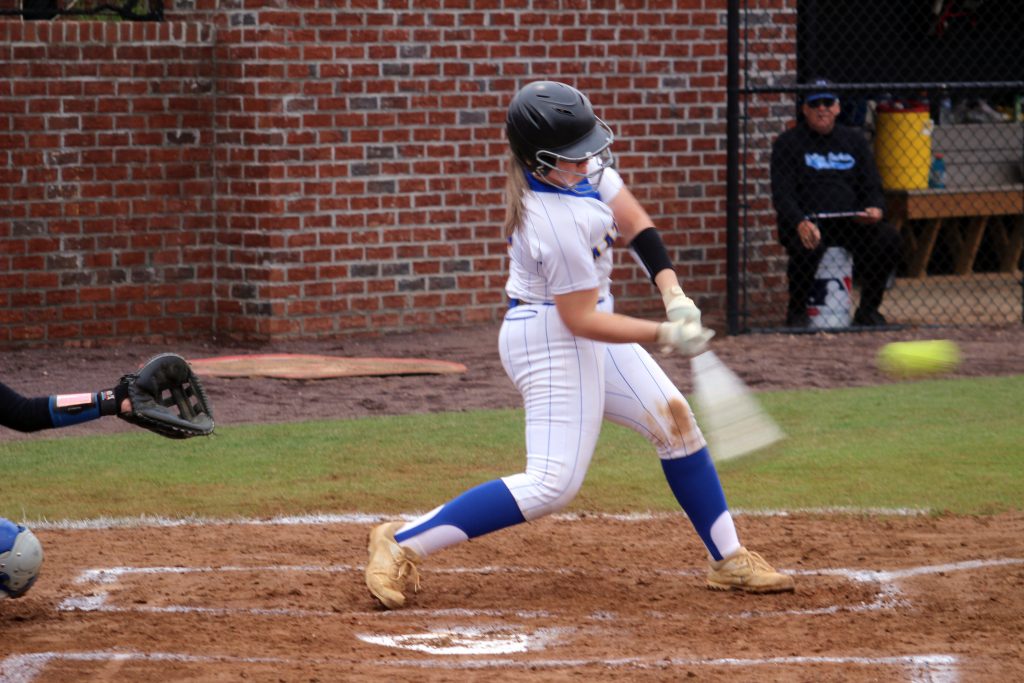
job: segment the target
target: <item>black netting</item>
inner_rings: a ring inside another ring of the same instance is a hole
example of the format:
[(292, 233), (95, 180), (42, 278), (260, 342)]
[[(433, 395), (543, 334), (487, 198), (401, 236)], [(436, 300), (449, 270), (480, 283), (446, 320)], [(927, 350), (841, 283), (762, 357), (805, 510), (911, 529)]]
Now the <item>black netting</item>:
[(742, 329), (818, 326), (845, 328), (861, 325), (935, 325), (1021, 322), (1024, 317), (1021, 273), (1024, 232), (1024, 50), (1020, 50), (1024, 19), (1017, 0), (932, 1), (846, 0), (748, 0), (741, 13), (740, 225), (741, 289), (739, 320)]
[(0, 0), (0, 15), (19, 16), (28, 21), (50, 20), (66, 17), (83, 19), (88, 18), (108, 20), (143, 21), (163, 21), (163, 0)]

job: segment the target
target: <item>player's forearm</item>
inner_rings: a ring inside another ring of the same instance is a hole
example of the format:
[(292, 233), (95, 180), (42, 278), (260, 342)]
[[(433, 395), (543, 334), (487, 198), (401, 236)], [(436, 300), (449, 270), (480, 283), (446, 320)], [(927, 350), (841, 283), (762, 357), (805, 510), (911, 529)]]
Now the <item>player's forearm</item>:
[(75, 394), (52, 395), (47, 397), (27, 398), (0, 382), (0, 425), (23, 432), (31, 432), (68, 426), (96, 419), (104, 415), (116, 414), (118, 409), (114, 397), (113, 390)]
[(654, 281), (656, 286), (664, 299), (671, 295), (673, 288), (677, 287), (681, 287), (678, 277), (674, 270), (670, 269), (664, 269), (655, 276)]
[(574, 335), (606, 343), (648, 343), (656, 341), (659, 323), (651, 321), (613, 313), (608, 313), (596, 310), (589, 313), (575, 317), (571, 323), (563, 319), (567, 326)]
[(114, 415), (118, 414), (120, 400), (116, 398), (114, 389), (96, 392), (56, 395), (50, 396), (48, 400), (48, 407), (53, 427), (59, 428), (94, 420), (107, 415)]

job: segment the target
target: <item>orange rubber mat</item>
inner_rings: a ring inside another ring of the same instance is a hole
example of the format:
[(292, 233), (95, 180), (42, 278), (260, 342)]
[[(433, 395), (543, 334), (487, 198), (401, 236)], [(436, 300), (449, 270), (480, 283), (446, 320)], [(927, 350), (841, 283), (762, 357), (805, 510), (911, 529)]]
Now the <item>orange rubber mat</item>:
[(414, 375), (431, 374), (454, 374), (466, 372), (466, 366), (454, 362), (415, 358), (397, 358), (349, 357), (297, 354), (258, 354), (190, 359), (189, 363), (198, 376), (235, 377), (261, 377), (285, 379), (321, 379), (351, 376)]

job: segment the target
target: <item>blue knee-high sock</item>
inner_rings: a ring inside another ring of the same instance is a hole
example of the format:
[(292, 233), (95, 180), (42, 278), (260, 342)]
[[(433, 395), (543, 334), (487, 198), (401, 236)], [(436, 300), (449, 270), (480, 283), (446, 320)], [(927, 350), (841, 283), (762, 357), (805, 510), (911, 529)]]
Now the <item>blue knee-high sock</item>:
[(722, 559), (711, 537), (711, 528), (715, 521), (728, 509), (723, 490), (707, 447), (691, 455), (675, 459), (661, 461), (666, 478), (675, 497), (691, 521), (695, 529), (709, 551), (716, 560)]
[(406, 539), (420, 534), (434, 527), (445, 525), (453, 526), (462, 530), (470, 539), (526, 521), (517, 503), (505, 483), (499, 479), (478, 486), (465, 492), (443, 506), (438, 513), (418, 526), (396, 534), (395, 539), (400, 543)]

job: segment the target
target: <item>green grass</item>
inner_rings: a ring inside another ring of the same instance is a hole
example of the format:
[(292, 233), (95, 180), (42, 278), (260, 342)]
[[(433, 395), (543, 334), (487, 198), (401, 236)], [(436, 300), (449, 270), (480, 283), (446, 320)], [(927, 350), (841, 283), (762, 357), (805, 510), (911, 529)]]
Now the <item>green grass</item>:
[[(521, 471), (524, 461), (521, 410), (503, 410), (267, 425), (220, 426), (214, 438), (169, 441), (141, 431), (101, 437), (43, 438), (9, 442), (0, 446), (6, 472), (0, 515), (27, 521), (137, 515), (243, 517), (326, 512), (411, 512), (429, 509), (470, 487), (495, 477)], [(1024, 400), (1024, 376), (903, 383), (866, 388), (760, 394), (763, 404), (788, 433), (788, 439), (751, 457), (720, 464), (719, 470), (732, 508), (785, 509), (840, 506), (857, 508), (902, 507), (975, 514), (1020, 509), (1024, 498), (1024, 423), (1019, 416)], [(607, 424), (583, 489), (570, 509), (620, 512), (677, 509), (652, 449), (631, 431)]]
[(720, 472), (729, 492), (746, 507), (789, 508), (827, 506), (875, 507), (912, 507), (960, 513), (989, 513), (1020, 508), (1024, 503), (1024, 426), (1019, 413), (1024, 403), (1024, 376), (896, 384), (867, 388), (770, 394), (764, 397), (765, 406), (791, 436), (786, 441), (748, 459), (721, 465)]

